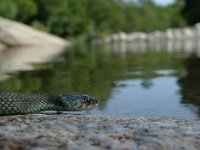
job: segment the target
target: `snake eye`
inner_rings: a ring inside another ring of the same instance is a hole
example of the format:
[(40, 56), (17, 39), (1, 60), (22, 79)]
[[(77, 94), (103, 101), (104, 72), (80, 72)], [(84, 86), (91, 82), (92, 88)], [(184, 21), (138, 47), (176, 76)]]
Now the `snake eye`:
[(90, 105), (90, 99), (88, 98), (84, 100), (87, 105)]
[(83, 99), (83, 101), (86, 105), (90, 105), (91, 103), (90, 98), (89, 100), (88, 96), (84, 96)]
[(90, 107), (94, 107), (97, 106), (98, 103), (95, 97), (93, 97), (86, 95), (82, 95), (82, 102), (88, 106)]

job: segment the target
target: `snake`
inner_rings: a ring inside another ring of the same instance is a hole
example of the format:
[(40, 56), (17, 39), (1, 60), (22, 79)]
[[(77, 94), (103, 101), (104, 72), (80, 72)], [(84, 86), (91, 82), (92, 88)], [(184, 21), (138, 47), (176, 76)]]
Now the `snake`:
[(16, 115), (25, 114), (38, 113), (42, 111), (48, 111), (53, 110), (58, 112), (69, 111), (79, 111), (90, 110), (96, 107), (98, 103), (96, 98), (95, 97), (83, 94), (45, 94), (35, 93), (31, 94), (23, 93), (7, 93), (1, 92), (0, 95), (0, 116), (7, 115)]

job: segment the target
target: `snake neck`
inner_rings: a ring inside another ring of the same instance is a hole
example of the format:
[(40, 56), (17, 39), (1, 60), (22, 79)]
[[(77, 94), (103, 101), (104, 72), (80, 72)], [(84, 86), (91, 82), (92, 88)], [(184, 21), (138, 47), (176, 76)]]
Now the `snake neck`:
[(59, 96), (52, 95), (48, 95), (46, 99), (43, 100), (45, 104), (43, 109), (41, 110), (51, 110), (62, 111), (60, 104), (61, 102), (61, 97)]
[(71, 110), (72, 111), (74, 110), (72, 105), (73, 105), (72, 99), (71, 101), (70, 98), (67, 100), (67, 102), (63, 100), (63, 96), (62, 95), (58, 95), (54, 96), (56, 95), (50, 95), (52, 96), (47, 96), (49, 97), (45, 100), (46, 104), (46, 105), (43, 110), (53, 110), (60, 111), (64, 111), (68, 110), (67, 111)]

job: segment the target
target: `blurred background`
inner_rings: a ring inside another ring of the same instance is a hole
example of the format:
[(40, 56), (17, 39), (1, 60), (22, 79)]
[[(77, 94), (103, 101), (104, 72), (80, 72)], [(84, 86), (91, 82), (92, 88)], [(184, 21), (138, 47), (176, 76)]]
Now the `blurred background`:
[(181, 27), (194, 24), (199, 21), (199, 1), (197, 0), (134, 0), (59, 0), (57, 1), (51, 0), (0, 0), (0, 15), (7, 18), (16, 20), (25, 23), (43, 31), (50, 32), (59, 36), (66, 38), (77, 36), (93, 36), (104, 36), (111, 33), (122, 31), (127, 32), (140, 31), (149, 32), (157, 30), (164, 30), (171, 27)]
[[(28, 46), (24, 47), (17, 47), (9, 46), (5, 49), (0, 51), (0, 91), (5, 92), (44, 93), (56, 94), (59, 93), (83, 93), (95, 96), (100, 99), (98, 108), (84, 113), (97, 114), (152, 116), (162, 116), (192, 118), (199, 118), (200, 110), (200, 26), (200, 0), (56, 0), (0, 0), (0, 16), (9, 19), (24, 23), (29, 26), (38, 30), (56, 35), (66, 40), (73, 42), (73, 47), (62, 49), (55, 47), (50, 48), (45, 46), (37, 47)], [(3, 32), (0, 27), (0, 38)]]

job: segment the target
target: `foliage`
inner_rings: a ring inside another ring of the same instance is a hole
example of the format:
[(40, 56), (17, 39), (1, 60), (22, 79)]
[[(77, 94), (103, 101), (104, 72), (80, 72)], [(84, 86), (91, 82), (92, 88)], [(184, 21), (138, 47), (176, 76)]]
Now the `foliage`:
[(171, 13), (171, 16), (170, 21), (171, 27), (175, 27), (179, 28), (177, 27), (182, 27), (188, 24), (187, 23), (187, 22), (182, 15), (180, 15), (181, 10), (182, 12), (183, 6), (181, 3), (177, 2), (173, 4), (170, 6), (169, 6), (167, 11)]
[(129, 0), (62, 0), (0, 0), (0, 15), (8, 18), (17, 20), (32, 25), (37, 28), (46, 31), (53, 33), (62, 37), (74, 37), (82, 35), (89, 36), (96, 36), (103, 35), (115, 32), (124, 31), (128, 32), (139, 31), (143, 31), (150, 32), (156, 30), (163, 30), (169, 27), (181, 27), (185, 25), (185, 22), (181, 15), (180, 11), (183, 6), (181, 3), (176, 3), (172, 5), (168, 6), (159, 6), (150, 0), (144, 0), (137, 2)]
[(200, 22), (200, 1), (198, 0), (184, 0), (185, 4), (183, 9), (183, 13), (189, 24), (193, 25), (194, 24), (198, 22)]
[(125, 12), (126, 22), (128, 22), (125, 27), (125, 31), (129, 32), (134, 31), (144, 31), (149, 32), (157, 30), (165, 30), (166, 28), (173, 27), (181, 27), (185, 25), (186, 25), (185, 21), (181, 15), (180, 13), (182, 6), (180, 3), (176, 3), (168, 6), (161, 6), (155, 5), (152, 1), (146, 0), (142, 0), (144, 1), (140, 1), (140, 5), (138, 6), (136, 5), (132, 2), (125, 3), (124, 6)]
[(93, 29), (97, 32), (101, 32), (112, 29), (112, 31), (116, 32), (117, 31), (122, 28), (124, 21), (125, 21), (123, 17), (123, 12), (120, 4), (113, 0), (88, 0), (88, 17), (91, 18), (94, 24), (95, 29)]
[(1, 0), (0, 3), (0, 15), (8, 18), (13, 19), (24, 22), (27, 22), (31, 17), (37, 13), (37, 7), (35, 3), (31, 0)]

